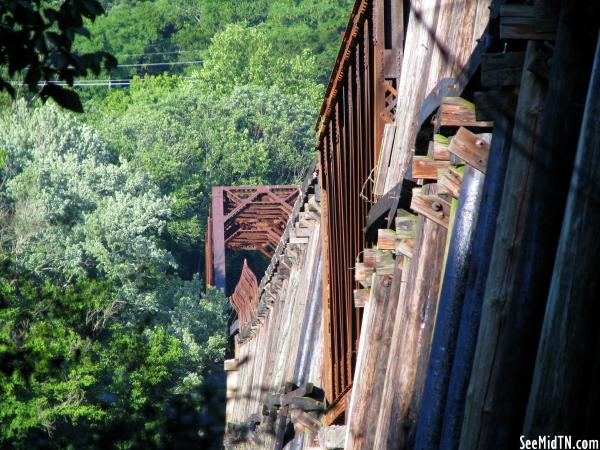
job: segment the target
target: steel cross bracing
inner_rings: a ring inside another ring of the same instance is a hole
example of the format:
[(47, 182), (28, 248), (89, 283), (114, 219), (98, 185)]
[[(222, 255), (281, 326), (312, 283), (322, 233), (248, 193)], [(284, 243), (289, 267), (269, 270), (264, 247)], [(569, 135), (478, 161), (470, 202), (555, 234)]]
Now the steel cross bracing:
[(295, 185), (273, 185), (271, 186), (241, 186), (213, 187), (211, 213), (208, 220), (208, 227), (206, 243), (206, 274), (207, 284), (224, 289), (226, 284), (225, 255), (226, 248), (234, 250), (257, 250), (271, 258), (284, 231), (295, 201), (299, 193), (299, 187)]

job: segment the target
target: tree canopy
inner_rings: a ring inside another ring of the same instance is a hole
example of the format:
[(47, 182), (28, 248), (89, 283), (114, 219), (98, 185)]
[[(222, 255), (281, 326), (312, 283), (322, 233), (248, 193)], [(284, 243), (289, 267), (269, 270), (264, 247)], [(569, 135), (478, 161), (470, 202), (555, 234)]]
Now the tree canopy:
[[(231, 313), (223, 292), (204, 287), (202, 255), (212, 185), (299, 183), (313, 158), (315, 117), (350, 5), (349, 0), (102, 0), (8, 2), (0, 15), (3, 88), (17, 86), (22, 75), (34, 95), (16, 89), (17, 102), (5, 102), (0, 115), (0, 405), (0, 447), (23, 448), (221, 448), (219, 440), (224, 424), (224, 390), (222, 361), (231, 349), (226, 330)], [(56, 103), (85, 112), (79, 115), (39, 101), (38, 82), (58, 80), (76, 81), (78, 98)], [(10, 60), (21, 44), (37, 55), (40, 71)], [(36, 17), (25, 37), (14, 33), (23, 17)], [(102, 71), (101, 62), (112, 64), (106, 53), (118, 56), (121, 66)], [(63, 33), (65, 41), (52, 46), (52, 33)], [(17, 39), (10, 49), (4, 44), (10, 35)], [(21, 17), (19, 7), (32, 11)], [(264, 260), (251, 263), (264, 269)], [(227, 264), (236, 267), (238, 255)]]

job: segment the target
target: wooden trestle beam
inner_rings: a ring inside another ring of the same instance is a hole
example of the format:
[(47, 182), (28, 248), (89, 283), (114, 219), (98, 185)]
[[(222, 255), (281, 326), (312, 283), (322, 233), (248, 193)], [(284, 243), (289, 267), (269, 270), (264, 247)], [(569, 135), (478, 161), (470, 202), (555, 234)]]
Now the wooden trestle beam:
[(212, 206), (208, 221), (208, 226), (206, 248), (206, 263), (207, 284), (225, 289), (226, 284), (225, 255), (226, 249), (241, 250), (255, 250), (271, 257), (284, 231), (290, 214), (299, 192), (299, 187), (295, 185), (272, 185), (270, 186), (220, 186), (212, 188)]

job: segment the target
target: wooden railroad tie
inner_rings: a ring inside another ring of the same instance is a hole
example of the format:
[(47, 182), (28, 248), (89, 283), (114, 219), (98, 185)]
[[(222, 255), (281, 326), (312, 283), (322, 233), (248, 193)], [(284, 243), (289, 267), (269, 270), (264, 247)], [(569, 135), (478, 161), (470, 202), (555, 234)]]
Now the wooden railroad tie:
[(442, 226), (447, 229), (449, 225), (450, 209), (450, 203), (446, 200), (437, 195), (423, 194), (422, 195), (421, 188), (414, 188), (411, 204), (411, 209), (417, 213), (422, 215)]
[(454, 168), (447, 169), (438, 171), (438, 194), (448, 194), (455, 198), (459, 197), (462, 180), (462, 175), (458, 169)]
[(475, 105), (471, 102), (460, 97), (444, 97), (441, 103), (437, 113), (434, 119), (434, 128), (436, 132), (442, 127), (451, 126), (462, 126), (488, 128), (493, 126), (493, 122), (487, 121), (478, 121), (475, 112)]
[(478, 135), (461, 126), (457, 133), (450, 141), (449, 150), (455, 155), (463, 160), (472, 167), (484, 173), (486, 172), (490, 149), (491, 134), (482, 134)]
[(414, 156), (412, 166), (412, 178), (433, 180), (437, 179), (438, 170), (450, 168), (451, 164), (449, 160), (437, 160), (427, 156)]

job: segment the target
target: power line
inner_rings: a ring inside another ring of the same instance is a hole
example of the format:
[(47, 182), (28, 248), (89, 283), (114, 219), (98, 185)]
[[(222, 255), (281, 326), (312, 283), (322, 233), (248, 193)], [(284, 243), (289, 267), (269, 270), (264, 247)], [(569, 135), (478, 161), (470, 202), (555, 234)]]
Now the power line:
[[(75, 87), (98, 86), (113, 87), (126, 86), (130, 86), (133, 79), (96, 79), (94, 80), (85, 80), (75, 81), (72, 86), (67, 83), (63, 81), (50, 82), (47, 84), (52, 84), (63, 87)], [(194, 77), (181, 77), (185, 80), (194, 83), (197, 81)], [(38, 87), (42, 87), (47, 83), (38, 83)], [(19, 85), (23, 85), (26, 83), (20, 82)]]
[(158, 66), (162, 66), (183, 65), (200, 64), (204, 61), (200, 60), (193, 61), (185, 61), (173, 62), (151, 63), (146, 63), (124, 64), (120, 64), (115, 68), (124, 67), (139, 67)]
[(179, 51), (159, 52), (142, 53), (136, 54), (122, 54), (117, 56), (120, 57), (135, 57), (146, 56), (167, 55), (177, 54), (194, 53), (199, 53), (203, 51), (204, 50), (177, 50)]

